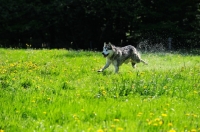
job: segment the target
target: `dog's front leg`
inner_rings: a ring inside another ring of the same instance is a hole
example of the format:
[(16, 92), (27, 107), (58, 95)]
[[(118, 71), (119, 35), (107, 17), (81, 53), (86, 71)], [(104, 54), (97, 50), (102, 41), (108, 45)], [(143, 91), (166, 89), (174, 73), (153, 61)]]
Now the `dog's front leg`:
[(105, 65), (102, 69), (98, 70), (98, 72), (102, 72), (107, 68), (108, 68), (111, 63), (110, 59), (109, 61), (108, 59)]
[(116, 60), (115, 62), (114, 60), (113, 64), (115, 68), (115, 73), (118, 73), (119, 69), (119, 66)]

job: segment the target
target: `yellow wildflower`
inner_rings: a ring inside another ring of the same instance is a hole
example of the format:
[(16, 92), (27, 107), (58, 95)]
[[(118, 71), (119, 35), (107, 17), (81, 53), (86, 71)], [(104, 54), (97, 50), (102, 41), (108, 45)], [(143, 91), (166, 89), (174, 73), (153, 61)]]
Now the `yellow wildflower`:
[(167, 117), (167, 114), (162, 114), (163, 117)]
[(98, 130), (96, 131), (98, 132), (105, 132), (101, 129), (100, 129)]
[(115, 122), (119, 122), (121, 120), (117, 119), (114, 119)]
[(120, 127), (117, 128), (118, 131), (122, 131), (124, 129)]
[(159, 125), (162, 125), (163, 123), (163, 121), (159, 121)]
[(198, 94), (198, 91), (194, 91), (194, 94)]
[(140, 116), (144, 113), (139, 112), (137, 115), (138, 116)]
[(155, 121), (160, 121), (160, 118), (156, 118)]
[(191, 132), (196, 132), (196, 129), (192, 129)]
[(155, 113), (150, 113), (150, 116), (153, 116), (154, 114)]
[(93, 129), (90, 127), (86, 130), (91, 131)]
[(153, 126), (158, 126), (158, 124), (156, 123), (154, 123)]
[(148, 125), (151, 125), (152, 123), (152, 121), (150, 121), (149, 120)]
[(173, 124), (172, 123), (168, 123), (168, 126), (173, 126)]
[(115, 125), (111, 125), (111, 128), (115, 128), (116, 126)]
[(169, 132), (176, 132), (176, 131), (172, 129), (172, 130), (167, 131)]

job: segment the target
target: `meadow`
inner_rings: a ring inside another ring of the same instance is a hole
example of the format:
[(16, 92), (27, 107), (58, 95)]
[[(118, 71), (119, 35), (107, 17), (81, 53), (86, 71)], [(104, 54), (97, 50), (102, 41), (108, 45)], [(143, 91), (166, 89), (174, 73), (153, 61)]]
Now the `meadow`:
[(114, 68), (112, 65), (102, 73), (96, 72), (105, 64), (105, 60), (100, 52), (88, 51), (58, 50), (35, 50), (29, 49), (25, 50), (19, 49), (0, 49), (0, 132), (99, 132), (192, 132), (200, 132), (200, 56), (196, 55), (176, 53), (148, 53), (142, 54), (142, 58), (148, 62), (148, 65), (138, 64), (136, 69), (132, 69), (131, 64), (125, 64), (121, 66), (118, 74), (114, 74)]

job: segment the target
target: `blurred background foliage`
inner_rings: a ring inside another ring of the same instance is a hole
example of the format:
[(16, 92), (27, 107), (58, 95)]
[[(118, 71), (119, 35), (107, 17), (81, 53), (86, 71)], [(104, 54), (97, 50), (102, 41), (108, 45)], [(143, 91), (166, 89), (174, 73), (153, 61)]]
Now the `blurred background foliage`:
[(109, 41), (119, 46), (123, 46), (129, 44), (136, 46), (141, 42), (148, 42), (147, 45), (153, 45), (161, 43), (166, 47), (169, 42), (172, 44), (172, 48), (175, 49), (186, 48), (184, 49), (200, 48), (200, 4), (199, 0), (118, 0), (42, 0), (33, 0), (35, 1), (27, 0), (0, 0), (0, 46), (4, 47), (25, 48), (29, 47), (34, 48), (63, 48), (100, 50), (104, 42), (108, 42)]

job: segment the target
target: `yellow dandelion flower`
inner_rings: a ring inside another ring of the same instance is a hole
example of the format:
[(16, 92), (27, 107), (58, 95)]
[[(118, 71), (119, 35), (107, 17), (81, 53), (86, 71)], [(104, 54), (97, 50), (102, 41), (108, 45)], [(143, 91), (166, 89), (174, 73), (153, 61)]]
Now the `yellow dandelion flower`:
[(80, 119), (78, 117), (74, 117), (75, 121), (78, 121)]
[(0, 132), (4, 132), (5, 131), (0, 129)]
[(111, 128), (115, 128), (116, 126), (115, 125), (111, 125)]
[(79, 123), (81, 121), (78, 119), (74, 120)]
[(168, 123), (168, 126), (173, 126), (173, 124), (172, 123)]
[(75, 114), (73, 114), (74, 119), (76, 117), (78, 116)]
[(139, 112), (137, 115), (138, 116), (140, 116), (144, 113)]
[(145, 73), (146, 72), (141, 72), (140, 75), (144, 75)]
[(197, 130), (196, 129), (192, 129), (191, 132), (196, 132)]
[(167, 117), (167, 114), (162, 114), (163, 117)]
[(154, 123), (153, 126), (158, 126), (158, 124), (156, 123)]
[(159, 121), (159, 125), (162, 125), (163, 123), (163, 121)]
[(155, 113), (150, 113), (150, 116), (153, 116), (154, 114)]
[(142, 101), (146, 102), (149, 100), (145, 99)]
[(194, 91), (194, 94), (198, 94), (198, 91)]
[(170, 104), (166, 104), (166, 106), (170, 106)]
[(152, 123), (152, 121), (150, 121), (149, 120), (148, 125), (151, 125)]
[(43, 114), (46, 114), (48, 112), (43, 112)]
[(123, 128), (122, 127), (118, 127), (117, 130), (119, 131), (123, 131)]
[(102, 92), (103, 95), (106, 95), (106, 91), (104, 89)]
[(115, 122), (119, 122), (121, 120), (117, 119), (114, 119)]
[(156, 118), (155, 121), (160, 121), (160, 118)]
[(184, 115), (189, 116), (191, 115), (188, 113)]
[(90, 127), (86, 130), (91, 131), (93, 129)]
[(100, 129), (98, 130), (96, 131), (98, 132), (105, 132), (101, 129)]
[(172, 129), (172, 130), (167, 131), (169, 132), (176, 132), (176, 131)]
[(163, 110), (167, 111), (167, 108), (163, 108)]
[(193, 117), (199, 117), (195, 114), (193, 114)]

